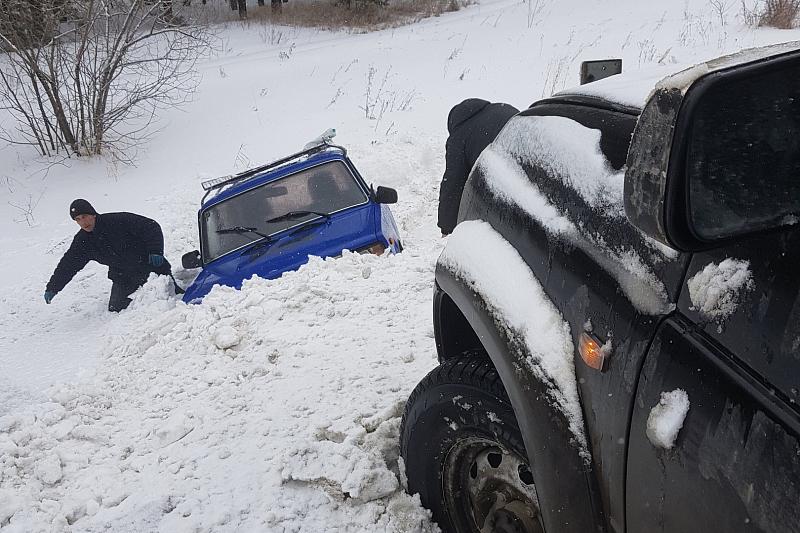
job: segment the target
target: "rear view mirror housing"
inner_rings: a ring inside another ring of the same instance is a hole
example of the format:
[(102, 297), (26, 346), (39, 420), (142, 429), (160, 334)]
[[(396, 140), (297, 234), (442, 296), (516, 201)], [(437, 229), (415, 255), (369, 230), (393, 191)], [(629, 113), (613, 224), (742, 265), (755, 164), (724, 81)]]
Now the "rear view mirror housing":
[(182, 265), (184, 269), (189, 269), (200, 268), (203, 266), (199, 250), (193, 250), (193, 251), (186, 253), (182, 256)]
[(392, 204), (396, 203), (398, 199), (398, 195), (396, 190), (392, 188), (382, 186), (378, 186), (374, 194), (376, 202), (380, 204)]
[(734, 238), (796, 222), (800, 209), (800, 58), (799, 42), (742, 52), (697, 66), (663, 80), (651, 95), (640, 116), (629, 148), (624, 187), (625, 211), (629, 221), (650, 237), (681, 251), (698, 251), (720, 245)]
[(605, 60), (598, 60), (582, 61), (580, 68), (580, 84), (582, 85), (596, 81), (618, 74), (622, 73), (622, 59), (609, 59)]

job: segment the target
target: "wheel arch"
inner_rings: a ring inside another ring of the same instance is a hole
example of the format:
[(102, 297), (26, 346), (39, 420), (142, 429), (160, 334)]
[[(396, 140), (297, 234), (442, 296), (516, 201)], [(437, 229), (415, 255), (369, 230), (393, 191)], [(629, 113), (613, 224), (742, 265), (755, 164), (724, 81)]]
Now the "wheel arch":
[(583, 533), (606, 530), (597, 486), (590, 464), (587, 464), (569, 428), (569, 422), (561, 411), (552, 407), (548, 394), (548, 386), (529, 372), (510, 346), (511, 340), (489, 313), (481, 295), (466, 286), (447, 269), (438, 264), (436, 271), (436, 291), (434, 301), (434, 327), (439, 358), (442, 362), (468, 352), (474, 356), (477, 348), (491, 361), (498, 373), (509, 398), (520, 428), (536, 486), (543, 520), (547, 531)]

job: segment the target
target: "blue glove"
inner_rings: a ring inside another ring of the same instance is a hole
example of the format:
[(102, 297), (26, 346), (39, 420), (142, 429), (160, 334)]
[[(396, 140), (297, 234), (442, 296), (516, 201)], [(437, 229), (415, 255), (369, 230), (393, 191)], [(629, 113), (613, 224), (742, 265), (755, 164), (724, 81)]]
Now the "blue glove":
[(49, 305), (54, 297), (55, 297), (56, 293), (54, 292), (49, 291), (45, 291), (44, 296), (45, 302)]
[(148, 260), (148, 264), (152, 266), (157, 268), (159, 267), (164, 263), (165, 259), (162, 255), (158, 254), (149, 254)]

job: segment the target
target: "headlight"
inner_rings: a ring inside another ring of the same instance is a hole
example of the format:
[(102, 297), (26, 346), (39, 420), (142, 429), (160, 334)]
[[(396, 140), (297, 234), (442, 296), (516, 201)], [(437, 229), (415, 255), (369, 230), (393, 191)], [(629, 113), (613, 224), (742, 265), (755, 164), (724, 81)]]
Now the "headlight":
[(365, 254), (369, 253), (377, 255), (381, 255), (386, 251), (386, 246), (379, 242), (375, 243), (357, 250), (357, 252), (361, 254)]

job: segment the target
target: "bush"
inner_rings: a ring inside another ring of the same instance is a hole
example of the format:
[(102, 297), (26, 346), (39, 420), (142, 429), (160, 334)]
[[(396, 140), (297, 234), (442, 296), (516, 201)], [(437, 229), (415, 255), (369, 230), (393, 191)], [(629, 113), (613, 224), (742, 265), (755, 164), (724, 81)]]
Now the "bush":
[(800, 14), (800, 0), (766, 0), (764, 11), (759, 15), (758, 26), (767, 26), (782, 29), (790, 29), (796, 26), (798, 18), (798, 14)]
[(371, 31), (408, 24), (432, 16), (437, 16), (445, 12), (458, 10), (472, 2), (472, 0), (331, 0), (310, 2), (291, 0), (276, 11), (268, 8), (248, 11), (250, 19), (290, 26), (323, 28), (329, 30)]
[(125, 150), (137, 144), (159, 108), (180, 104), (189, 98), (198, 80), (193, 68), (195, 62), (209, 46), (210, 38), (204, 27), (190, 24), (173, 12), (173, 0), (0, 0), (0, 47), (6, 52), (0, 76), (0, 107), (8, 112), (16, 123), (9, 129), (0, 128), (0, 140), (12, 143), (34, 145), (44, 156), (65, 152), (80, 155), (92, 155), (110, 151), (126, 161)]

